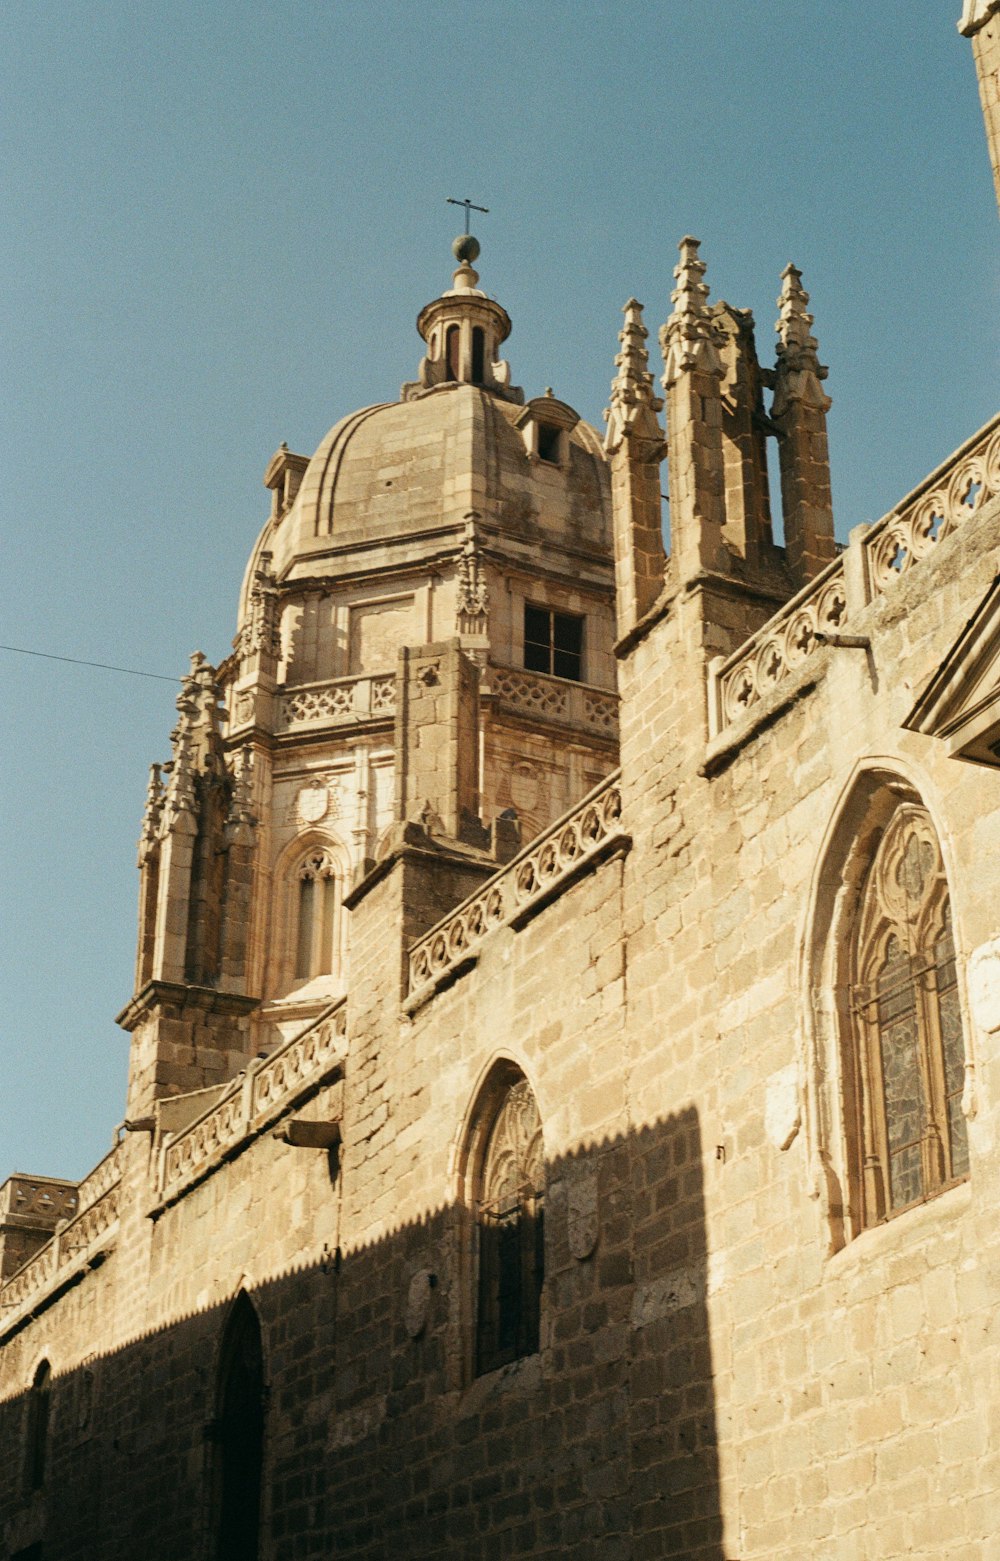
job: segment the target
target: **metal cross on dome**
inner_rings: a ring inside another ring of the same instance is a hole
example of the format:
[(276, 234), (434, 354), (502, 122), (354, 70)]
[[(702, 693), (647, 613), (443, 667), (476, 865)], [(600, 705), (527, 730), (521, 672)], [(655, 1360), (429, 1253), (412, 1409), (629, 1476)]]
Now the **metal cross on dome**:
[(470, 230), (470, 211), (475, 210), (484, 214), (488, 214), (489, 209), (474, 204), (467, 198), (463, 200), (458, 200), (450, 197), (446, 199), (446, 203), (464, 207), (465, 209), (465, 234), (469, 236)]

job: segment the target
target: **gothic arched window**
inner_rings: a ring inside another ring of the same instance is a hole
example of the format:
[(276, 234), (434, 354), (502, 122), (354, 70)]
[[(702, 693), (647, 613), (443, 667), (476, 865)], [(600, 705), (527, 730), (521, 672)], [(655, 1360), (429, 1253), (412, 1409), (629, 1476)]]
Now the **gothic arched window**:
[(526, 1079), (517, 1074), (497, 1098), (482, 1150), (475, 1207), (477, 1234), (476, 1335), (475, 1368), (478, 1375), (538, 1350), (539, 1344), (539, 1312), (544, 1260), (544, 1159), (541, 1125), (535, 1098)]
[(227, 1323), (220, 1354), (215, 1428), (216, 1516), (215, 1561), (256, 1561), (259, 1551), (265, 1397), (261, 1335), (256, 1310), (243, 1293), (235, 1301)]
[(458, 325), (452, 324), (447, 327), (445, 334), (445, 354), (447, 379), (451, 381), (458, 381), (460, 371), (460, 333)]
[(36, 1369), (29, 1395), (26, 1445), (25, 1484), (28, 1491), (33, 1492), (41, 1489), (45, 1482), (48, 1447), (51, 1394), (51, 1369), (48, 1361), (43, 1360)]
[(297, 913), (294, 975), (296, 979), (307, 979), (319, 975), (329, 974), (334, 970), (339, 902), (339, 888), (335, 863), (328, 851), (312, 851), (300, 865), (298, 872)]
[(965, 1058), (948, 890), (939, 844), (928, 813), (916, 804), (904, 803), (893, 812), (874, 854), (861, 891), (853, 941), (850, 995), (856, 1046), (853, 1060), (855, 1173), (861, 1189), (864, 1225), (872, 1225), (968, 1175), (967, 1128), (961, 1107)]

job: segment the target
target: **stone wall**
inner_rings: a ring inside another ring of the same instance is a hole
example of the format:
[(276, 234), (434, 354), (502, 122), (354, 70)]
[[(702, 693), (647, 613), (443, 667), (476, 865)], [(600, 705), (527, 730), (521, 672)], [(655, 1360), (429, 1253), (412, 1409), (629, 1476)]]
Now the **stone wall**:
[[(293, 1087), (291, 1053), (252, 1063), (231, 1096), (212, 1097), (199, 1131), (205, 1159), (169, 1183), (180, 1119), (128, 1133), (116, 1163), (120, 1211), (98, 1240), (80, 1239), (35, 1289), (8, 1287), (7, 1334), (0, 1357), (3, 1542), (8, 1557), (42, 1540), (48, 1557), (208, 1556), (216, 1471), (218, 1349), (232, 1299), (243, 1289), (260, 1315), (267, 1387), (262, 1554), (276, 1561), (325, 1556), (702, 1558), (706, 1561), (849, 1561), (908, 1556), (987, 1561), (995, 1542), (1000, 1436), (995, 1339), (1000, 1050), (988, 991), (971, 1012), (963, 973), (999, 930), (1000, 791), (995, 771), (949, 759), (942, 743), (901, 724), (995, 578), (997, 499), (967, 509), (939, 542), (886, 578), (865, 574), (877, 534), (855, 536), (847, 560), (849, 643), (805, 642), (801, 662), (721, 729), (711, 728), (709, 657), (738, 643), (739, 600), (700, 590), (679, 595), (622, 660), (622, 816), (585, 832), (586, 806), (514, 859), (496, 882), (512, 892), (489, 922), (487, 862), (407, 833), (349, 902), (354, 925), (343, 1082), (325, 1065)], [(821, 911), (860, 789), (894, 782), (921, 797), (938, 832), (951, 891), (969, 1072), (971, 1177), (872, 1229), (860, 1229), (845, 1162), (849, 1107), (825, 1024), (829, 937)], [(539, 1352), (477, 1378), (473, 1371), (474, 1286), (467, 1144), (477, 1100), (500, 1063), (517, 1064), (536, 1096), (546, 1152), (545, 1271)], [(53, 1366), (49, 1460), (43, 1489), (27, 1490), (23, 1457), (31, 1382), (41, 1359)], [(289, 1119), (342, 1123), (342, 1149), (296, 1148), (274, 1134)], [(278, 1114), (224, 1118), (236, 1098), (253, 1102), (263, 1070), (288, 1095)], [(416, 984), (408, 947), (442, 938), (443, 958)]]

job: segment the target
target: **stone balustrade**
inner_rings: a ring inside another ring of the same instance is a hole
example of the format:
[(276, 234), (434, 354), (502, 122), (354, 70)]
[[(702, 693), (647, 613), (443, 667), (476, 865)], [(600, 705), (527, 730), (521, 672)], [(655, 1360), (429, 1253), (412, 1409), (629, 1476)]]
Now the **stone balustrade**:
[(60, 1225), (50, 1241), (20, 1268), (0, 1290), (0, 1330), (7, 1330), (26, 1309), (35, 1307), (47, 1291), (67, 1280), (74, 1270), (92, 1259), (119, 1219), (120, 1174), (71, 1219)]
[(488, 671), (487, 683), (500, 708), (538, 720), (583, 728), (587, 732), (618, 739), (618, 697), (615, 692), (530, 671), (490, 663)]
[(238, 1146), (262, 1131), (306, 1090), (315, 1086), (344, 1059), (346, 1048), (346, 1005), (343, 1000), (318, 1018), (311, 1026), (279, 1047), (266, 1058), (254, 1060), (233, 1084), (231, 1091), (198, 1118), (164, 1142), (161, 1160), (160, 1193), (164, 1202), (171, 1202), (220, 1163)]
[(15, 1173), (0, 1186), (0, 1215), (12, 1216), (27, 1223), (34, 1221), (42, 1228), (73, 1217), (80, 1207), (80, 1188), (74, 1183), (27, 1176)]
[(350, 725), (366, 720), (394, 716), (396, 700), (396, 680), (394, 671), (300, 685), (280, 696), (278, 731), (298, 731), (315, 727)]
[(848, 604), (842, 559), (835, 559), (806, 590), (795, 597), (715, 671), (720, 728), (736, 723), (784, 678), (801, 664), (815, 647), (817, 633), (838, 633), (846, 621)]
[(923, 481), (898, 506), (870, 529), (862, 540), (867, 562), (866, 572), (872, 596), (887, 590), (932, 552), (934, 547), (1000, 491), (1000, 414)]
[(546, 900), (614, 842), (627, 840), (621, 828), (621, 793), (618, 771), (597, 786), (579, 805), (562, 816), (490, 880), (421, 938), (410, 951), (408, 985), (411, 996), (432, 987), (464, 962), (492, 929), (512, 922)]
[(710, 705), (714, 737), (740, 722), (755, 705), (802, 665), (824, 636), (843, 633), (850, 617), (886, 591), (933, 552), (937, 544), (1000, 492), (1000, 414), (921, 482), (900, 504), (851, 543), (861, 548), (863, 566), (855, 572), (853, 593), (847, 587), (845, 569), (849, 556), (842, 554), (729, 657), (711, 669)]
[(82, 1213), (106, 1193), (110, 1187), (120, 1179), (121, 1171), (122, 1149), (120, 1144), (116, 1144), (109, 1152), (87, 1175), (79, 1184), (77, 1190), (77, 1208)]

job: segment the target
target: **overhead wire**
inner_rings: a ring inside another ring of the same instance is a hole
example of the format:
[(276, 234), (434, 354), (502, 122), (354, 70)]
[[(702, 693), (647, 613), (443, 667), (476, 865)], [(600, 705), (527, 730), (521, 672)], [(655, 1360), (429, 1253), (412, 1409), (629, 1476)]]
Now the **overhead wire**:
[(4, 651), (88, 667), (177, 684), (182, 680), (178, 677), (170, 677), (141, 670), (68, 656), (48, 653), (22, 647), (0, 644), (0, 651)]

